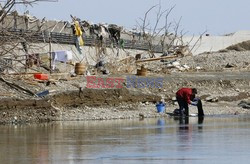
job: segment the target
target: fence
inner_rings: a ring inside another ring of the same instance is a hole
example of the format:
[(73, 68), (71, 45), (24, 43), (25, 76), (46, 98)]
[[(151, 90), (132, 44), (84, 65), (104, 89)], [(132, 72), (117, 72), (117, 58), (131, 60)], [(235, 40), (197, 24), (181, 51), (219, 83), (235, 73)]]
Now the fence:
[[(44, 31), (38, 32), (29, 30), (17, 29), (9, 29), (7, 35), (10, 35), (23, 37), (27, 39), (27, 41), (32, 42), (41, 42), (48, 43), (51, 41), (52, 43), (67, 44), (75, 44), (76, 36), (69, 34), (60, 33), (56, 32), (48, 32)], [(145, 51), (150, 50), (150, 48), (146, 41), (136, 41), (136, 42), (131, 40), (123, 39), (124, 42), (123, 47), (126, 49), (147, 50)], [(95, 46), (95, 44), (99, 41), (95, 38), (96, 37), (83, 35), (85, 46)], [(107, 39), (106, 39), (104, 43), (106, 47), (117, 47), (118, 45), (114, 42), (112, 42), (109, 38)], [(156, 53), (162, 53), (162, 46), (158, 45), (153, 45), (153, 52)], [(6, 34), (2, 32), (1, 31), (0, 36), (6, 35)]]

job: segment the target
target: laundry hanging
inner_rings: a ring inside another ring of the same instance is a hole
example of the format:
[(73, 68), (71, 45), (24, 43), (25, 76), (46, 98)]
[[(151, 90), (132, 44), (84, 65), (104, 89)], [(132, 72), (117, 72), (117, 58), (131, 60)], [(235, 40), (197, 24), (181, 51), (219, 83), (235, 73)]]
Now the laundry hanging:
[(67, 61), (72, 60), (73, 56), (72, 51), (56, 51), (52, 52), (52, 62), (53, 60), (52, 67), (53, 71), (55, 68), (56, 62), (59, 61), (57, 62), (62, 62), (66, 63)]
[(78, 21), (75, 21), (74, 23), (75, 31), (74, 29), (75, 33), (75, 34), (77, 38), (77, 43), (78, 45), (76, 46), (80, 45), (78, 46), (83, 46), (84, 44), (84, 42), (82, 36), (82, 31), (80, 25)]

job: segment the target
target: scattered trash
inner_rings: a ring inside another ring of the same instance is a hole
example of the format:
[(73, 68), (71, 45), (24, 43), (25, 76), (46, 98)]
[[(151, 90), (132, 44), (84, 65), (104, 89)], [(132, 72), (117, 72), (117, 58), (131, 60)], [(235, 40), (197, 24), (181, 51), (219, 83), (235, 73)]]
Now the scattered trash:
[(43, 80), (48, 80), (49, 78), (48, 79), (48, 74), (39, 73), (35, 73), (37, 74), (34, 74), (34, 78), (36, 79)]
[(218, 97), (207, 97), (206, 100), (208, 102), (218, 102), (219, 101)]
[(36, 95), (39, 97), (43, 97), (49, 94), (49, 90), (45, 90), (45, 91), (37, 93)]

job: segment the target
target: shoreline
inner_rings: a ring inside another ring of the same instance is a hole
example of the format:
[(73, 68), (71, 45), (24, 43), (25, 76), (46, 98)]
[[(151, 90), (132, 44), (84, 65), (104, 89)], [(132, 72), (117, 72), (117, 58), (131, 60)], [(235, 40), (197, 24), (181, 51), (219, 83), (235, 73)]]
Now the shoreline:
[[(71, 107), (62, 107), (40, 108), (36, 109), (28, 108), (20, 110), (20, 109), (5, 111), (1, 111), (2, 115), (0, 124), (15, 124), (38, 123), (50, 122), (61, 121), (77, 121), (106, 120), (129, 119), (135, 119), (158, 118), (169, 118), (174, 117), (168, 114), (171, 113), (179, 106), (175, 105), (167, 106), (165, 111), (162, 113), (157, 113), (156, 109), (155, 104), (146, 104), (141, 103), (137, 104), (125, 104), (120, 106), (114, 107), (87, 107), (89, 106), (75, 108)], [(221, 106), (217, 103), (213, 105), (205, 103), (204, 108), (205, 117), (221, 116), (250, 115), (250, 110), (235, 106), (228, 106), (233, 104), (228, 102), (226, 106)], [(190, 107), (190, 114), (197, 114), (197, 110), (196, 107)], [(196, 116), (189, 116), (192, 117), (198, 117)], [(2, 113), (6, 113), (5, 115)]]
[[(129, 89), (125, 87), (121, 89), (90, 89), (84, 88), (81, 90), (71, 90), (55, 93), (42, 98), (26, 98), (22, 99), (14, 98), (2, 98), (0, 101), (0, 124), (12, 124), (33, 123), (57, 121), (74, 121), (97, 120), (126, 119), (136, 119), (166, 117), (170, 117), (168, 113), (172, 113), (174, 109), (178, 108), (177, 104), (174, 100), (175, 92), (178, 88), (183, 86), (194, 87), (198, 88), (198, 96), (202, 100), (205, 116), (222, 115), (246, 115), (250, 114), (250, 109), (245, 109), (239, 106), (238, 105), (240, 101), (249, 99), (250, 95), (249, 81), (243, 73), (244, 77), (237, 74), (237, 77), (230, 79), (223, 79), (219, 77), (210, 78), (211, 75), (205, 76), (206, 72), (203, 76), (196, 76), (196, 74), (190, 74), (184, 73), (176, 75), (178, 77), (166, 76), (167, 80), (164, 81), (163, 88), (140, 89), (134, 88)], [(155, 105), (160, 99), (164, 98), (166, 105), (166, 109), (164, 113), (157, 113)], [(194, 114), (198, 112), (195, 106), (190, 106), (190, 113)], [(192, 76), (188, 82), (184, 77), (181, 81), (179, 77)], [(230, 78), (234, 74), (230, 73)]]

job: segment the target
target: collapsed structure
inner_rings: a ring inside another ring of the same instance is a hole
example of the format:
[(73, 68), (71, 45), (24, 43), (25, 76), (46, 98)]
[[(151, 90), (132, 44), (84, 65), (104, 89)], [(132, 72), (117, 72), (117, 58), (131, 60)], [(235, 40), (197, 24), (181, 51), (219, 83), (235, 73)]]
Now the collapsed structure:
[[(37, 66), (37, 72), (43, 71), (40, 67), (52, 72), (56, 69), (56, 63), (61, 62), (65, 63), (64, 67), (68, 64), (73, 65), (76, 63), (83, 63), (94, 66), (100, 61), (104, 61), (107, 63), (114, 63), (118, 60), (123, 60), (129, 56), (134, 57), (141, 53), (141, 57), (136, 59), (151, 57), (149, 54), (156, 54), (155, 57), (163, 55), (167, 55), (176, 53), (185, 54), (190, 53), (186, 47), (182, 45), (180, 46), (175, 45), (169, 46), (170, 42), (172, 42), (171, 38), (164, 38), (165, 47), (161, 43), (162, 41), (160, 36), (152, 42), (155, 43), (149, 47), (148, 43), (143, 38), (143, 34), (139, 32), (129, 31), (117, 25), (111, 24), (92, 24), (86, 21), (82, 21), (78, 18), (72, 16), (72, 22), (62, 21), (47, 21), (44, 17), (42, 20), (30, 15), (27, 11), (24, 15), (20, 15), (15, 11), (9, 14), (1, 23), (1, 46), (0, 50), (1, 62), (1, 71), (7, 73), (21, 73), (29, 71), (33, 66)], [(182, 51), (184, 47), (186, 50)]]

